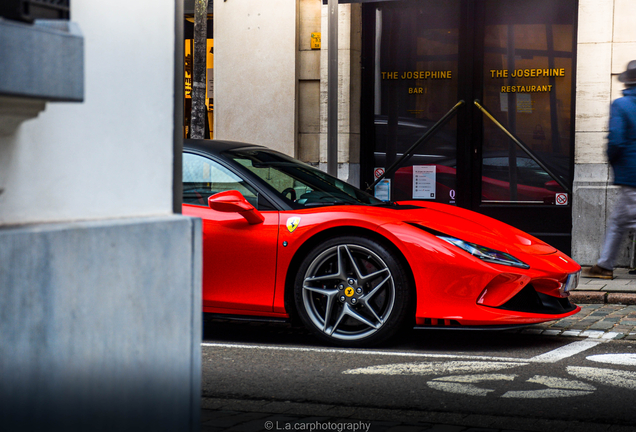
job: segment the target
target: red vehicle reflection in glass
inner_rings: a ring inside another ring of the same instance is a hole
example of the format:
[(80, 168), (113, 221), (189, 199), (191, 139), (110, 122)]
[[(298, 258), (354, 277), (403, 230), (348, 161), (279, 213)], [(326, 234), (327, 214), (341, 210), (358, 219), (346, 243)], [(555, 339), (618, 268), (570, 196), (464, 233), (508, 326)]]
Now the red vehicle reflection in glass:
[[(515, 202), (540, 203), (554, 205), (556, 194), (566, 192), (556, 181), (544, 179), (542, 186), (536, 186), (536, 181), (531, 184), (516, 184), (516, 198)], [(435, 201), (450, 204), (455, 204), (456, 168), (443, 165), (434, 165), (436, 170), (436, 197)], [(483, 175), (482, 182), (481, 198), (482, 202), (509, 202), (513, 201), (510, 182)], [(397, 170), (394, 176), (393, 194), (392, 199), (397, 200), (406, 200), (413, 199), (413, 166), (407, 166)], [(538, 171), (535, 177), (539, 176)]]

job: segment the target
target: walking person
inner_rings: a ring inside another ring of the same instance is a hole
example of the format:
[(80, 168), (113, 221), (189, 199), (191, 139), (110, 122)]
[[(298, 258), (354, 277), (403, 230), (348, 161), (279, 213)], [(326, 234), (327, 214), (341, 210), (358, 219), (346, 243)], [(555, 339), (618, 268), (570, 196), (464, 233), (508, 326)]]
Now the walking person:
[(636, 228), (636, 59), (628, 63), (627, 70), (619, 76), (619, 81), (623, 82), (626, 87), (623, 91), (624, 96), (615, 100), (611, 106), (607, 153), (608, 159), (614, 173), (614, 184), (620, 186), (617, 202), (609, 219), (604, 243), (599, 260), (590, 270), (588, 276), (607, 279), (613, 278), (613, 269), (620, 245), (627, 231), (632, 228)]

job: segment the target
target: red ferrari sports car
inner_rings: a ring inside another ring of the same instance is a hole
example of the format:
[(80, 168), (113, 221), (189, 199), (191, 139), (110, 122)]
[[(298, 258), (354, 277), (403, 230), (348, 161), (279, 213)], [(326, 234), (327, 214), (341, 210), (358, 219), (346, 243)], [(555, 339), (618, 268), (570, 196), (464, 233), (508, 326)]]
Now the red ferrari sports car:
[(578, 284), (580, 266), (570, 258), (547, 244), (515, 228), (475, 212), (444, 204), (416, 201), (385, 203), (313, 167), (265, 147), (242, 143), (223, 141), (185, 140), (183, 159), (183, 214), (203, 219), (203, 311), (207, 313), (274, 319), (298, 319), (321, 339), (332, 344), (355, 346), (369, 346), (385, 341), (405, 326), (447, 328), (506, 328), (559, 319), (576, 313), (581, 309), (568, 301), (569, 292)]

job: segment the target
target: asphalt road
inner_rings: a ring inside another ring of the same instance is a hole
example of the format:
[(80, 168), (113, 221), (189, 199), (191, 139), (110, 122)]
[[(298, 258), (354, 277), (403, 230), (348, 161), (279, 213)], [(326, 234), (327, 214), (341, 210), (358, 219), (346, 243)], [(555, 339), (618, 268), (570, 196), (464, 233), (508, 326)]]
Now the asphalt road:
[(438, 412), (587, 422), (636, 428), (636, 341), (493, 332), (412, 331), (391, 344), (373, 349), (350, 349), (329, 347), (321, 344), (304, 330), (281, 324), (265, 324), (229, 323), (213, 321), (205, 324), (202, 363), (203, 397), (306, 403), (316, 406), (359, 407), (433, 411)]

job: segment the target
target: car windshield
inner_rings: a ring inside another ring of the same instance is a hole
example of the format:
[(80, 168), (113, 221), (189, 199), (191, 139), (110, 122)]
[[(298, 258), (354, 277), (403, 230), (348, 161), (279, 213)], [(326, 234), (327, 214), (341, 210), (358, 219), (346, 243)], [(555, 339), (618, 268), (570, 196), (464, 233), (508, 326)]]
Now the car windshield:
[(311, 166), (280, 153), (272, 151), (259, 149), (255, 150), (237, 150), (224, 152), (224, 156), (231, 159), (244, 167), (257, 176), (270, 188), (274, 191), (294, 208), (330, 205), (345, 205), (349, 204), (368, 205), (383, 204), (383, 202), (360, 190)]

